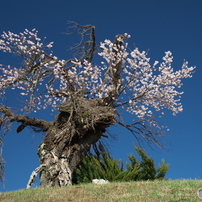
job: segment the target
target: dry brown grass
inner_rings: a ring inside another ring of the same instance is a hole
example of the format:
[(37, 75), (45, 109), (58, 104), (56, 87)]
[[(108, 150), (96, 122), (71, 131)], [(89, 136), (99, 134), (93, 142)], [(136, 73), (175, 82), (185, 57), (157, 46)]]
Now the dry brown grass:
[(87, 202), (96, 201), (100, 202), (107, 201), (129, 201), (142, 202), (146, 201), (150, 202), (165, 201), (173, 202), (182, 201), (187, 201), (191, 202), (196, 201), (202, 201), (202, 200), (198, 198), (197, 193), (198, 189), (202, 187), (202, 181), (198, 180), (169, 180), (165, 181), (150, 181), (138, 182), (112, 183), (104, 185), (89, 184), (85, 184), (74, 186), (58, 188), (37, 188), (17, 191), (4, 193), (0, 193), (0, 201), (3, 202), (64, 202), (68, 201), (77, 202)]

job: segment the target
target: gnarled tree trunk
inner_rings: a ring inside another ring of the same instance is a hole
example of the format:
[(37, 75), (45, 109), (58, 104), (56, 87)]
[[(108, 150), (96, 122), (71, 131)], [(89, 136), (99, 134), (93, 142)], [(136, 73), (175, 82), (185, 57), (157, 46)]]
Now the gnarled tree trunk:
[(59, 108), (60, 112), (49, 129), (48, 130), (43, 142), (39, 147), (38, 152), (40, 159), (40, 164), (44, 166), (40, 173), (40, 183), (41, 187), (65, 186), (72, 184), (72, 174), (75, 170), (80, 162), (90, 149), (91, 145), (97, 142), (101, 137), (106, 128), (114, 123), (115, 117), (115, 111), (112, 107), (106, 106), (103, 99), (98, 98), (87, 101), (83, 99), (78, 100), (74, 100), (74, 102), (66, 102), (62, 104)]

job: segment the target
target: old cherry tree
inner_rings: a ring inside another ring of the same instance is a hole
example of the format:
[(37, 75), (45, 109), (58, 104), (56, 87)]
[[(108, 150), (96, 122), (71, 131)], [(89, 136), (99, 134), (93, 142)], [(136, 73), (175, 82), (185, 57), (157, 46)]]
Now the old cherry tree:
[[(183, 110), (180, 100), (181, 93), (179, 89), (182, 85), (181, 80), (192, 76), (194, 67), (188, 67), (188, 62), (184, 62), (180, 70), (174, 71), (171, 65), (173, 61), (173, 57), (170, 51), (166, 52), (161, 62), (155, 61), (152, 65), (145, 51), (141, 52), (138, 48), (131, 50), (128, 47), (128, 40), (131, 36), (127, 34), (117, 35), (114, 41), (106, 40), (97, 47), (95, 39), (95, 27), (90, 25), (82, 26), (74, 23), (74, 27), (81, 35), (81, 40), (77, 47), (80, 52), (76, 56), (65, 60), (55, 56), (51, 50), (53, 42), (45, 44), (38, 36), (37, 30), (26, 30), (18, 35), (11, 32), (5, 32), (1, 35), (0, 44), (0, 50), (6, 53), (11, 53), (21, 57), (22, 61), (21, 65), (14, 67), (10, 65), (0, 64), (0, 95), (2, 99), (0, 107), (1, 118), (0, 121), (1, 129), (4, 133), (9, 131), (11, 126), (12, 122), (19, 122), (17, 133), (21, 132), (25, 127), (32, 127), (35, 132), (46, 131), (46, 135), (43, 141), (39, 146), (38, 153), (40, 160), (40, 166), (33, 172), (28, 184), (29, 188), (37, 173), (40, 173), (40, 183), (42, 187), (61, 186), (72, 185), (72, 174), (82, 159), (96, 142), (107, 135), (104, 135), (106, 128), (114, 124), (119, 124), (129, 129), (137, 138), (141, 137), (149, 141), (158, 143), (158, 136), (161, 136), (162, 126), (155, 121), (153, 112), (156, 111), (162, 115), (165, 108), (170, 109), (175, 115)], [(54, 110), (59, 110), (58, 114), (55, 119), (51, 122), (35, 118), (29, 117), (29, 112), (37, 112), (40, 110), (46, 110), (51, 107)], [(17, 91), (24, 102), (24, 106), (20, 101), (17, 114), (10, 106), (6, 106), (4, 102), (8, 91)], [(130, 125), (126, 125), (119, 116), (118, 112), (119, 108), (124, 109), (135, 116), (135, 120)], [(100, 64), (95, 64), (93, 58), (97, 53), (101, 58)], [(1, 179), (3, 179), (3, 171), (4, 165), (1, 157)], [(0, 143), (2, 144), (4, 134), (2, 134)]]

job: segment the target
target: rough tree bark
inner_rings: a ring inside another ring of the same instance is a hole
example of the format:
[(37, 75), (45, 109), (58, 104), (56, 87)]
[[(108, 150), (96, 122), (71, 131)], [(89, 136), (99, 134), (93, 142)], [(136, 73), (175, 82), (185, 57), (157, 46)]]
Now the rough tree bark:
[(65, 186), (72, 184), (72, 174), (80, 162), (90, 149), (91, 145), (97, 142), (101, 137), (106, 128), (114, 123), (115, 117), (115, 111), (113, 108), (104, 105), (104, 101), (101, 99), (95, 99), (87, 101), (82, 99), (80, 100), (74, 100), (74, 103), (68, 103), (70, 102), (63, 103), (60, 107), (60, 112), (53, 122), (52, 126), (48, 130), (43, 142), (39, 147), (38, 152), (40, 159), (40, 164), (45, 165), (42, 170), (40, 174), (40, 183), (41, 187)]
[[(88, 100), (86, 100), (78, 96), (71, 100), (72, 101), (62, 103), (59, 108), (59, 113), (53, 122), (48, 122), (41, 120), (20, 115), (15, 115), (11, 110), (11, 109), (5, 106), (0, 107), (0, 112), (3, 112), (7, 119), (11, 122), (15, 121), (21, 123), (16, 132), (20, 132), (27, 126), (31, 126), (42, 130), (43, 131), (48, 131), (43, 141), (39, 146), (38, 153), (40, 160), (40, 165), (44, 165), (40, 169), (40, 186), (43, 187), (66, 186), (72, 184), (72, 174), (80, 162), (90, 149), (91, 145), (97, 142), (101, 137), (105, 131), (106, 128), (115, 123), (116, 110), (112, 107), (107, 105), (104, 99), (99, 98)], [(36, 176), (37, 172), (29, 179), (28, 188), (30, 186)]]

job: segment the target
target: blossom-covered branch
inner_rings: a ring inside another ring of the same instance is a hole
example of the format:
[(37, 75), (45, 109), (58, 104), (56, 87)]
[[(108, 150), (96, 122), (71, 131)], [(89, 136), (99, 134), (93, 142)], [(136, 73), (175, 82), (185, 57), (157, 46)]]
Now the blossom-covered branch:
[(125, 107), (127, 111), (135, 115), (140, 118), (151, 117), (153, 113), (152, 110), (161, 111), (166, 108), (171, 110), (175, 115), (183, 110), (180, 100), (181, 93), (179, 89), (182, 85), (182, 79), (191, 77), (195, 67), (188, 67), (188, 62), (184, 62), (181, 69), (175, 72), (171, 66), (173, 61), (173, 57), (170, 51), (165, 52), (165, 56), (162, 58), (162, 62), (155, 61), (154, 64), (150, 64), (150, 59), (145, 51), (141, 51), (137, 48), (129, 52), (127, 40), (131, 36), (127, 34), (119, 35), (118, 34), (114, 42), (107, 40), (100, 44), (101, 52), (98, 53), (103, 59), (102, 63), (97, 65), (86, 59), (80, 60), (76, 58), (65, 60), (59, 59), (50, 52), (53, 42), (46, 45), (42, 43), (38, 36), (38, 32), (34, 29), (30, 31), (26, 29), (23, 33), (15, 34), (10, 32), (6, 33), (4, 32), (0, 41), (0, 49), (6, 52), (13, 53), (22, 56), (24, 60), (21, 67), (14, 67), (1, 65), (0, 69), (2, 72), (0, 84), (1, 94), (4, 94), (8, 88), (15, 89), (17, 88), (21, 90), (21, 95), (26, 96), (30, 108), (37, 110), (47, 108), (49, 105), (55, 108), (62, 102), (67, 101), (74, 95), (82, 94), (82, 96), (90, 99), (95, 98), (105, 98), (106, 105), (111, 104), (116, 107), (120, 106)]

